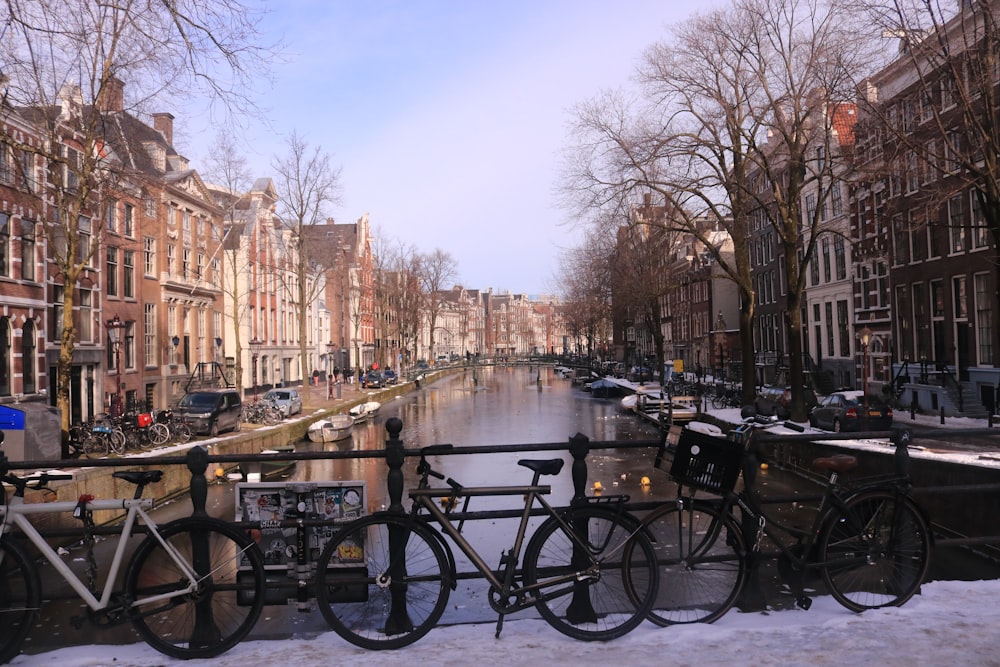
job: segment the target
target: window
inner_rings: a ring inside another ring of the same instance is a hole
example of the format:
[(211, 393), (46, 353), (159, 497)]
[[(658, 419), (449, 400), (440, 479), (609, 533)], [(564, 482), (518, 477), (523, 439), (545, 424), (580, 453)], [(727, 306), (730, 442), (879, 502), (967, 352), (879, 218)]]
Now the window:
[(965, 251), (965, 229), (962, 214), (962, 196), (957, 195), (948, 200), (948, 222), (950, 241), (950, 251), (953, 255)]
[(84, 263), (90, 268), (94, 268), (95, 263), (95, 259), (94, 255), (91, 251), (91, 219), (85, 216), (78, 217), (78, 252), (77, 259), (82, 262), (85, 257), (88, 260)]
[(811, 226), (815, 220), (816, 210), (816, 197), (815, 193), (806, 194), (806, 215), (805, 226)]
[(21, 219), (21, 276), (23, 280), (32, 281), (36, 280), (36, 231), (34, 222)]
[(11, 248), (10, 235), (10, 215), (5, 213), (0, 213), (0, 276), (9, 277), (11, 273), (10, 260), (10, 252)]
[(154, 367), (158, 365), (155, 355), (156, 346), (155, 342), (156, 322), (156, 308), (155, 304), (148, 303), (144, 305), (143, 320), (144, 348), (144, 366), (149, 367)]
[(953, 284), (953, 304), (954, 318), (957, 320), (965, 320), (968, 318), (967, 287), (966, 276), (954, 276), (952, 280)]
[(971, 236), (974, 248), (988, 248), (990, 244), (990, 233), (986, 223), (979, 197), (978, 190), (973, 189), (970, 193)]
[(992, 343), (992, 308), (991, 303), (992, 299), (988, 282), (988, 275), (984, 273), (974, 275), (975, 304), (976, 314), (976, 325), (978, 340), (979, 364), (993, 364)]
[(0, 395), (7, 396), (11, 395), (12, 360), (11, 347), (11, 329), (10, 320), (4, 317), (0, 317)]
[(204, 278), (204, 273), (205, 255), (202, 253), (198, 253), (197, 258), (196, 276), (199, 280)]
[(191, 212), (187, 210), (182, 210), (183, 230), (189, 233), (191, 230)]
[(920, 175), (920, 171), (917, 158), (914, 152), (910, 151), (906, 157), (906, 185), (908, 193), (916, 192), (919, 187)]
[(182, 279), (187, 279), (189, 276), (191, 254), (191, 250), (185, 247), (182, 251), (181, 276)]
[(825, 284), (831, 282), (831, 272), (830, 249), (829, 238), (825, 236), (821, 239), (821, 251), (823, 263), (823, 280)]
[(834, 356), (835, 353), (834, 348), (834, 332), (833, 309), (833, 304), (827, 301), (824, 305), (825, 322), (826, 330), (826, 345), (828, 356)]
[(830, 199), (833, 217), (842, 215), (844, 212), (841, 184), (836, 182), (831, 185), (830, 194)]
[(156, 241), (154, 237), (147, 237), (149, 236), (143, 238), (144, 272), (146, 276), (155, 276), (155, 249)]
[(837, 281), (846, 279), (847, 275), (846, 248), (844, 238), (838, 234), (834, 239), (834, 250), (836, 274)]
[(135, 268), (134, 263), (135, 250), (125, 250), (123, 253), (123, 296), (127, 298), (133, 298), (135, 294), (134, 284), (135, 280)]
[(167, 249), (167, 270), (168, 276), (172, 276), (175, 274), (176, 254), (176, 246), (173, 244), (168, 244)]
[(107, 273), (106, 280), (106, 292), (108, 296), (118, 296), (118, 248), (114, 246), (107, 247), (106, 256)]
[(123, 211), (123, 234), (127, 237), (134, 238), (134, 207), (130, 204), (125, 204)]
[(24, 324), (22, 328), (21, 343), (22, 369), (22, 391), (26, 394), (37, 392), (36, 376), (36, 343), (35, 326), (33, 321), (29, 319)]
[(60, 340), (63, 332), (63, 323), (62, 319), (64, 309), (65, 289), (63, 285), (53, 284), (53, 293), (52, 308), (50, 309), (51, 319), (49, 329), (55, 335), (51, 337), (53, 341)]
[(113, 199), (110, 199), (107, 204), (105, 215), (106, 219), (106, 228), (108, 232), (115, 233), (117, 232), (116, 216), (117, 212), (117, 201)]
[(125, 324), (124, 334), (123, 361), (126, 369), (135, 369), (136, 365), (135, 330), (135, 321), (127, 321)]
[(848, 304), (847, 300), (839, 300), (837, 303), (837, 323), (839, 334), (839, 356), (846, 357), (850, 355), (850, 340), (851, 328), (848, 321)]
[(89, 289), (80, 288), (79, 293), (79, 312), (78, 341), (82, 343), (90, 343), (94, 342), (93, 326), (93, 291)]
[(893, 262), (896, 266), (910, 263), (910, 235), (907, 229), (903, 227), (901, 214), (896, 214), (892, 219), (891, 226), (893, 238)]

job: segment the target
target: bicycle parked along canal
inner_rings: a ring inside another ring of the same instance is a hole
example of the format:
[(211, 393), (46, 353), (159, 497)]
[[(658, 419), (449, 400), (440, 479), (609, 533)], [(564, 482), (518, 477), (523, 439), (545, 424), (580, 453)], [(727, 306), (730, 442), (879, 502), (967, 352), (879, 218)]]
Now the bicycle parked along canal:
[[(551, 486), (538, 484), (542, 476), (560, 473), (564, 460), (522, 460), (517, 463), (533, 472), (532, 484), (525, 486), (466, 487), (432, 469), (427, 457), (448, 451), (452, 445), (423, 447), (417, 469), (419, 485), (408, 492), (413, 504), (409, 513), (379, 512), (347, 524), (330, 541), (318, 560), (316, 579), (317, 604), (329, 624), (345, 640), (367, 649), (393, 649), (408, 645), (426, 634), (439, 621), (458, 578), (455, 558), (441, 531), (451, 537), (489, 584), (489, 604), (499, 615), (495, 635), (499, 637), (505, 615), (534, 607), (547, 622), (562, 633), (581, 640), (607, 640), (622, 636), (641, 623), (650, 609), (659, 582), (652, 545), (639, 528), (639, 522), (623, 509), (627, 496), (588, 498), (567, 508), (554, 508), (544, 498)], [(501, 554), (498, 568), (492, 569), (462, 534), (463, 519), (454, 524), (450, 516), (462, 498), (462, 513), (466, 513), (471, 497), (523, 496), (524, 505), (512, 547)], [(521, 568), (521, 551), (536, 501), (546, 517), (527, 541)], [(431, 488), (429, 477), (446, 481), (446, 487)]]
[[(856, 611), (903, 604), (917, 592), (928, 570), (932, 539), (929, 523), (910, 495), (907, 448), (909, 432), (896, 433), (896, 472), (842, 483), (839, 476), (857, 468), (857, 457), (843, 453), (814, 459), (812, 466), (826, 475), (815, 480), (822, 490), (810, 525), (805, 528), (783, 521), (764, 509), (755, 478), (759, 465), (752, 444), (752, 424), (745, 424), (726, 439), (683, 428), (674, 453), (669, 475), (679, 484), (677, 498), (646, 516), (642, 525), (653, 536), (662, 584), (649, 618), (660, 625), (716, 621), (735, 604), (746, 583), (752, 559), (771, 556), (779, 558), (779, 570), (794, 593), (797, 606), (808, 610), (807, 581), (819, 575), (831, 595), (846, 608)], [(765, 539), (777, 548), (777, 552), (763, 553)], [(742, 469), (744, 482), (742, 490), (734, 490)], [(781, 500), (786, 506), (804, 499), (797, 497)], [(695, 497), (698, 492), (708, 492), (712, 497)]]
[[(213, 657), (227, 651), (244, 638), (253, 627), (264, 605), (265, 579), (263, 560), (255, 542), (246, 534), (215, 518), (186, 517), (158, 526), (149, 515), (154, 500), (141, 497), (146, 485), (160, 481), (163, 471), (118, 471), (112, 476), (137, 486), (133, 498), (97, 500), (84, 496), (77, 502), (24, 503), (26, 489), (46, 489), (48, 483), (73, 477), (62, 473), (45, 473), (21, 477), (11, 473), (8, 461), (0, 450), (0, 481), (13, 487), (13, 493), (0, 504), (0, 664), (16, 656), (37, 619), (42, 600), (41, 579), (35, 560), (20, 542), (26, 538), (87, 605), (89, 618), (99, 626), (129, 622), (149, 645), (167, 655), (180, 659)], [(84, 521), (87, 549), (86, 572), (75, 572), (30, 522), (31, 515), (71, 513)], [(125, 516), (116, 548), (102, 588), (97, 587), (98, 572), (93, 550), (93, 512), (123, 512)], [(137, 527), (140, 519), (148, 533), (126, 564), (123, 590), (115, 590), (124, 561), (127, 543)]]

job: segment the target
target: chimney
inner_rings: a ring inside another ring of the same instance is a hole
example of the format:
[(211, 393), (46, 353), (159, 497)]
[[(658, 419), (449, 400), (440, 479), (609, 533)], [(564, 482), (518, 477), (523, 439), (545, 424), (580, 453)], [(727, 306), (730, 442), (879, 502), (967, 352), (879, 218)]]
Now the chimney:
[(98, 106), (101, 112), (108, 113), (119, 113), (123, 111), (123, 99), (124, 83), (118, 78), (111, 76), (106, 81), (104, 85), (99, 92), (98, 97)]
[(162, 134), (167, 144), (172, 146), (173, 130), (173, 123), (174, 117), (172, 114), (165, 112), (153, 113), (154, 124), (154, 128)]

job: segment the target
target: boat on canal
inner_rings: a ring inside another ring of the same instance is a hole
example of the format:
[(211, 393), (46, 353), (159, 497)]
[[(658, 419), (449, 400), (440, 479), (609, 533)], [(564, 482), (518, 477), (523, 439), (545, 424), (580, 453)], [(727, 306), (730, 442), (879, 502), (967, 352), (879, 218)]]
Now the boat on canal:
[(350, 415), (345, 415), (337, 414), (316, 422), (310, 425), (307, 431), (307, 436), (310, 441), (319, 443), (334, 442), (348, 438), (351, 436), (355, 422), (355, 418)]
[(381, 407), (381, 403), (376, 401), (368, 401), (352, 407), (349, 411), (349, 415), (353, 418), (354, 423), (361, 423), (377, 415)]

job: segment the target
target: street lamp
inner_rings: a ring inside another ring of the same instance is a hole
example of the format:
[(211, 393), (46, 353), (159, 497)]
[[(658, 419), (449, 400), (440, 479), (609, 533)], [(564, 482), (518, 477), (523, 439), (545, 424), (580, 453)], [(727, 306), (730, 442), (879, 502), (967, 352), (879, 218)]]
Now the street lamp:
[(258, 397), (257, 372), (258, 359), (263, 342), (255, 337), (249, 341), (252, 359), (252, 371), (254, 391), (254, 401), (256, 404)]
[(122, 332), (126, 325), (117, 314), (113, 318), (106, 321), (106, 327), (114, 355), (116, 371), (116, 381), (115, 390), (110, 411), (112, 418), (116, 418), (121, 416), (123, 411), (121, 389), (122, 391), (121, 378), (121, 348), (123, 340)]
[(869, 423), (868, 373), (869, 359), (869, 346), (871, 339), (872, 331), (866, 326), (862, 328), (859, 334), (863, 352), (862, 374), (863, 376), (863, 409), (862, 422), (864, 431), (868, 431)]

